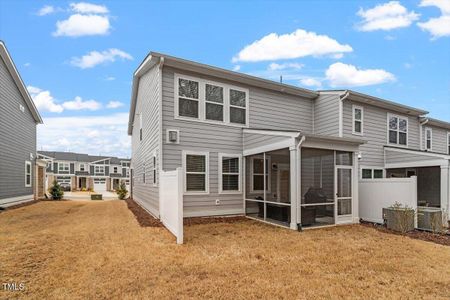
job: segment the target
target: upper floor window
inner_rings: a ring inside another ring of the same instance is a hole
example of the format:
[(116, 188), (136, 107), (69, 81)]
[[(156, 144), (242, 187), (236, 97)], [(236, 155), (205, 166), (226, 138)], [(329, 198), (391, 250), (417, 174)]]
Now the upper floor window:
[(85, 171), (85, 164), (80, 164), (79, 169), (81, 171)]
[(363, 135), (363, 108), (359, 106), (353, 106), (353, 134)]
[(100, 165), (96, 165), (94, 169), (95, 174), (98, 175), (104, 175), (105, 171), (105, 167)]
[(447, 137), (447, 141), (448, 143), (447, 142), (448, 153), (450, 156), (450, 132), (448, 132)]
[(32, 168), (31, 163), (30, 161), (26, 161), (25, 164), (25, 187), (31, 187), (32, 183)]
[(208, 81), (202, 79), (192, 78), (185, 76), (175, 75), (175, 117), (182, 118), (186, 118), (201, 121), (244, 126), (248, 124), (248, 90), (243, 89), (225, 84)]
[(115, 175), (118, 171), (118, 167), (113, 167), (113, 172)]
[(69, 163), (64, 163), (60, 162), (59, 164), (58, 162), (58, 171), (61, 172), (69, 172), (70, 168)]
[(142, 117), (142, 113), (140, 113), (139, 116), (139, 139), (141, 142), (143, 137), (142, 122), (143, 124)]
[(426, 128), (425, 131), (425, 149), (428, 150), (432, 150), (432, 129), (430, 128)]
[(408, 120), (406, 117), (402, 117), (394, 115), (388, 114), (388, 143), (390, 144), (394, 144), (403, 146), (407, 146), (408, 142)]

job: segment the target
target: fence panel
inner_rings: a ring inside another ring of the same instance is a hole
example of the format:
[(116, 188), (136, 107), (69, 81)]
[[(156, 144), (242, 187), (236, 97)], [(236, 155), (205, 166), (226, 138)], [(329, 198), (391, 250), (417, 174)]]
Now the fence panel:
[(166, 228), (176, 236), (178, 245), (183, 243), (183, 182), (182, 169), (178, 168), (177, 170), (171, 171), (161, 171), (160, 176), (160, 197), (161, 209), (160, 213), (162, 222)]

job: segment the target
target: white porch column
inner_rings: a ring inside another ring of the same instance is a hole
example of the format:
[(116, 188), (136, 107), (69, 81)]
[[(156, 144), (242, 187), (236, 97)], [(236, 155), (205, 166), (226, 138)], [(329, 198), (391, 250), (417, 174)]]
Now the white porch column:
[(352, 222), (355, 223), (359, 223), (359, 171), (359, 167), (358, 152), (353, 152), (353, 169), (352, 176), (353, 176), (352, 180), (353, 184), (352, 183), (353, 188), (352, 195), (352, 214), (353, 218)]
[(440, 168), (441, 170), (441, 196), (440, 203), (441, 209), (445, 209), (450, 218), (450, 185), (449, 166), (449, 162), (447, 159), (446, 163), (442, 164)]
[(297, 174), (298, 163), (297, 162), (297, 149), (295, 146), (289, 148), (290, 152), (290, 191), (291, 213), (291, 219), (290, 228), (294, 230), (297, 230), (297, 209), (298, 205), (297, 200), (298, 199), (297, 194), (298, 187)]

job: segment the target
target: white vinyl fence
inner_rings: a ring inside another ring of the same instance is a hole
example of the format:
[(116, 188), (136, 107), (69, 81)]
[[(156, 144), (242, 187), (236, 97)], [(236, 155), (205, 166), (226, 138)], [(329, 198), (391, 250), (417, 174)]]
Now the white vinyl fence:
[(160, 197), (161, 209), (160, 213), (162, 222), (167, 229), (176, 236), (178, 245), (183, 243), (183, 181), (182, 168), (179, 168), (173, 171), (160, 171)]
[(383, 223), (382, 209), (392, 206), (396, 202), (400, 203), (404, 206), (406, 205), (416, 210), (417, 208), (417, 177), (414, 176), (410, 178), (397, 178), (375, 179), (361, 179), (359, 182), (359, 216), (362, 220), (379, 223)]

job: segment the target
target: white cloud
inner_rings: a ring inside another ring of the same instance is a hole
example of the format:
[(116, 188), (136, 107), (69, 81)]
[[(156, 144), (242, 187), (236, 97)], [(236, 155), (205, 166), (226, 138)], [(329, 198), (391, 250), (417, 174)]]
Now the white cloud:
[(409, 11), (398, 1), (391, 1), (386, 3), (378, 5), (370, 9), (365, 10), (361, 8), (357, 14), (363, 19), (361, 23), (357, 28), (361, 31), (367, 31), (384, 30), (386, 31), (398, 28), (409, 27), (414, 21), (418, 20), (420, 15), (413, 11)]
[(73, 11), (78, 13), (91, 14), (105, 14), (109, 12), (109, 11), (107, 7), (103, 5), (98, 5), (84, 2), (80, 2), (78, 3), (71, 3), (70, 6)]
[(56, 11), (54, 7), (50, 5), (46, 5), (42, 7), (36, 14), (39, 16), (43, 16), (54, 13)]
[(410, 63), (404, 63), (404, 67), (407, 69), (410, 69), (414, 66)]
[(109, 101), (109, 102), (106, 107), (112, 109), (118, 108), (124, 105), (122, 102), (118, 101)]
[(352, 65), (337, 62), (329, 66), (329, 67), (326, 71), (326, 78), (329, 82), (330, 86), (334, 87), (341, 86), (345, 87), (358, 86), (363, 86), (379, 84), (397, 80), (393, 74), (382, 69), (359, 69)]
[(436, 18), (431, 18), (425, 22), (420, 22), (416, 24), (423, 30), (428, 31), (432, 35), (432, 39), (436, 39), (442, 37), (450, 36), (450, 0), (422, 0), (419, 6), (424, 7), (430, 6), (434, 6), (438, 8), (441, 12), (441, 16)]
[(104, 79), (107, 81), (114, 81), (116, 78), (112, 76), (108, 76)]
[(318, 56), (342, 54), (353, 51), (352, 47), (346, 44), (341, 44), (335, 40), (325, 35), (319, 35), (313, 32), (309, 32), (301, 29), (298, 29), (292, 33), (280, 35), (273, 33), (265, 36), (261, 39), (256, 41), (251, 44), (246, 46), (233, 58), (233, 62), (241, 61), (250, 62), (285, 59), (291, 59), (309, 56)]
[(74, 100), (70, 101), (67, 101), (62, 104), (65, 109), (72, 110), (90, 110), (92, 111), (97, 110), (101, 108), (101, 103), (98, 102), (94, 100), (83, 100), (80, 96), (76, 96)]
[(88, 116), (66, 117), (56, 117), (44, 118), (44, 124), (38, 127), (38, 149), (58, 151), (71, 151), (91, 154), (94, 155), (111, 155), (123, 157), (129, 157), (130, 153), (131, 143), (130, 139), (127, 135), (128, 113), (118, 113), (105, 116)]
[(301, 79), (300, 82), (303, 85), (309, 87), (314, 87), (318, 88), (322, 87), (322, 82), (320, 80), (313, 78), (303, 78), (305, 79)]
[(130, 54), (118, 49), (113, 48), (100, 52), (96, 51), (92, 51), (85, 55), (79, 58), (77, 57), (72, 58), (71, 64), (82, 69), (91, 68), (99, 64), (110, 62), (114, 62), (118, 58), (125, 60), (131, 60), (134, 58)]
[(280, 64), (276, 63), (271, 63), (268, 68), (268, 69), (272, 71), (288, 69), (294, 69), (298, 70), (304, 67), (304, 65), (299, 63), (284, 63)]
[(27, 86), (27, 88), (38, 110), (43, 111), (45, 111), (57, 113), (61, 113), (64, 109), (62, 105), (56, 103), (55, 100), (48, 90), (43, 90), (39, 88), (31, 86)]
[(26, 67), (32, 66), (31, 65), (31, 63), (28, 62), (23, 65)]
[(233, 67), (233, 71), (237, 71), (236, 72), (240, 70), (241, 68), (241, 66), (240, 65), (236, 65)]
[(61, 21), (57, 21), (56, 25), (57, 29), (53, 34), (55, 36), (67, 36), (74, 37), (94, 35), (105, 35), (109, 33), (110, 28), (110, 24), (108, 16), (103, 16), (90, 14), (86, 15), (78, 14), (73, 14), (66, 20)]

